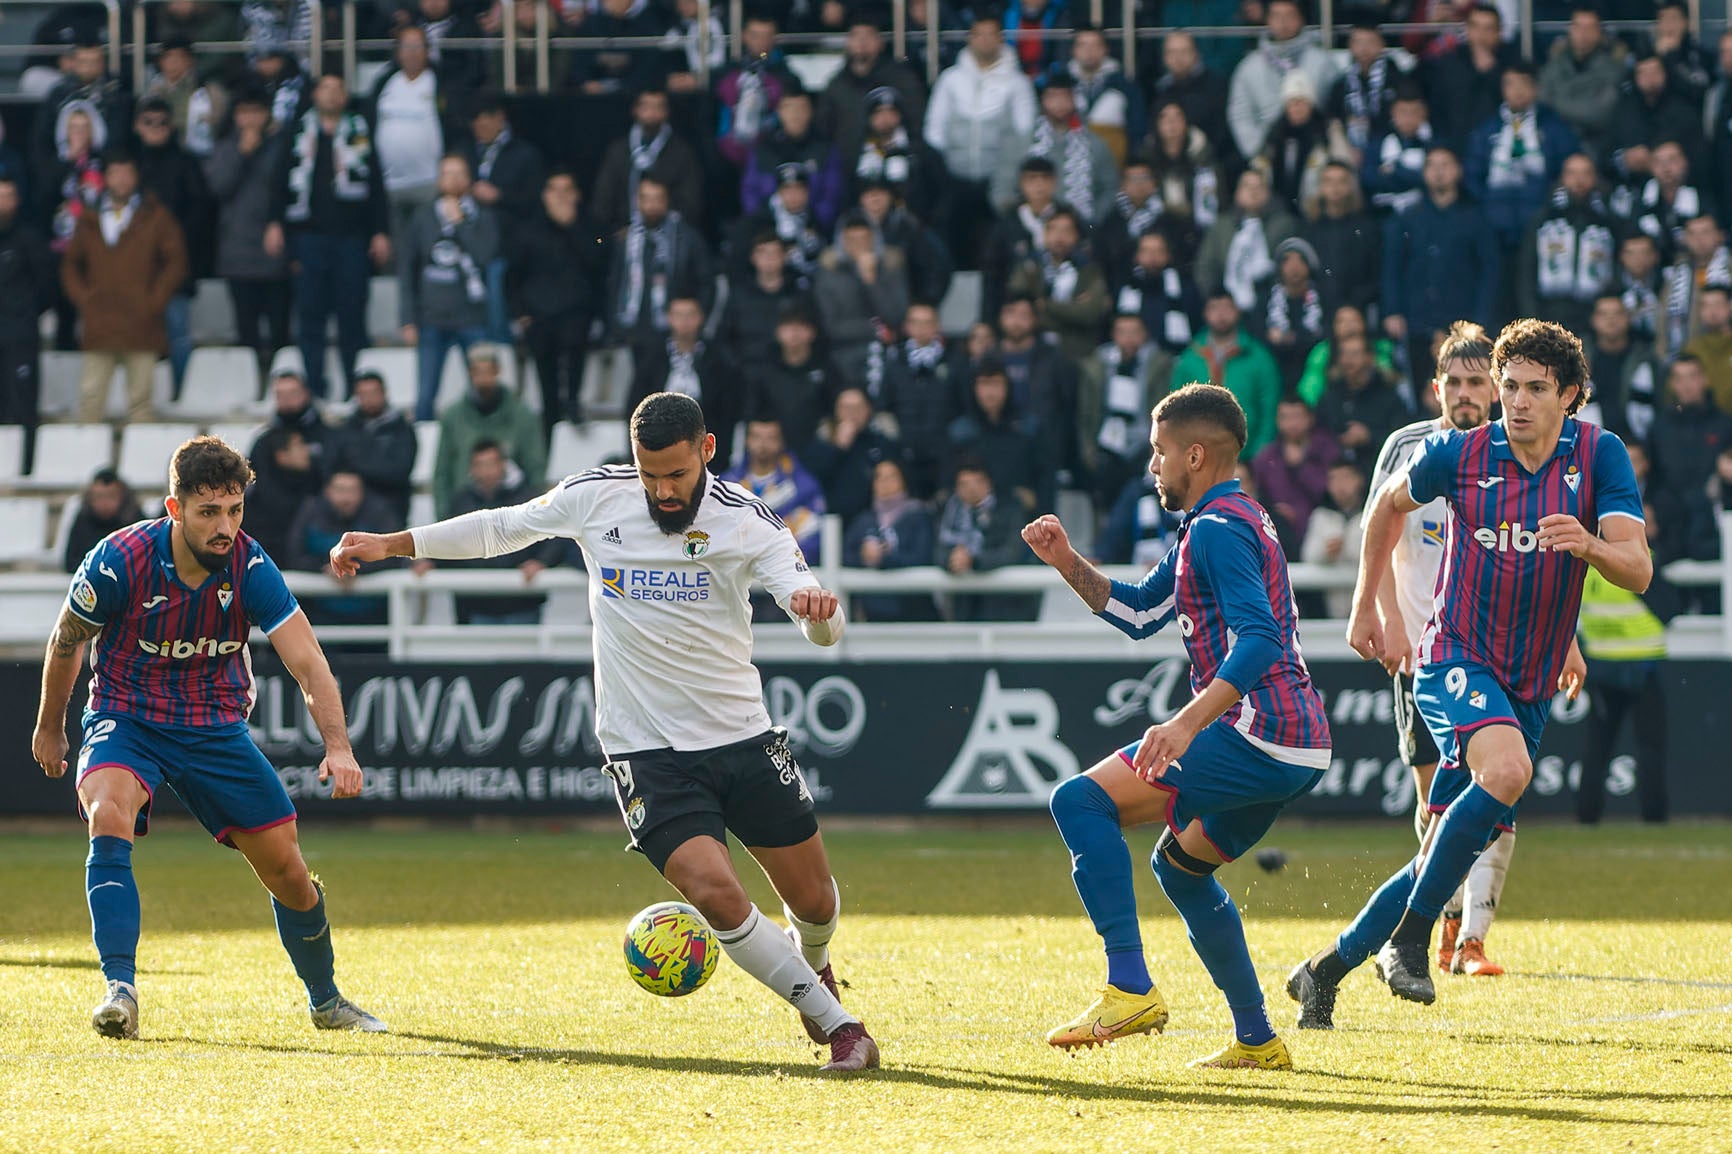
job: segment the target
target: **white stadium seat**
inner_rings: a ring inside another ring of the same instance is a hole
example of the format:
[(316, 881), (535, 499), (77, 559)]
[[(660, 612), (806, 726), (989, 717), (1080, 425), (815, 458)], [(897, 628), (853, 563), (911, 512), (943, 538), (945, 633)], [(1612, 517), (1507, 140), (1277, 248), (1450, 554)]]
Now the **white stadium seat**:
[(44, 417), (60, 417), (77, 413), (82, 356), (79, 352), (47, 351), (41, 354), (39, 365), (40, 398), (39, 411)]
[(419, 490), (431, 485), (435, 468), (440, 440), (440, 426), (437, 421), (415, 422), (415, 431), (417, 443), (417, 454), (410, 478), (413, 489)]
[(47, 543), (49, 519), (48, 499), (40, 497), (15, 497), (0, 499), (0, 564), (27, 562), (34, 564), (45, 563), (50, 560)]
[(189, 362), (180, 400), (169, 406), (167, 412), (173, 416), (190, 419), (207, 419), (223, 417), (257, 407), (260, 391), (258, 363), (254, 349), (235, 346), (195, 348)]
[(594, 349), (586, 358), (581, 392), (586, 416), (626, 416), (625, 407), (630, 391), (634, 369), (634, 359), (629, 347)]
[(554, 426), (548, 462), (547, 481), (556, 481), (568, 475), (599, 465), (606, 459), (624, 455), (627, 449), (627, 423), (623, 421), (591, 421), (580, 427), (563, 421)]
[(24, 427), (20, 426), (9, 425), (0, 427), (0, 485), (11, 484), (23, 476)]
[(233, 301), (226, 282), (220, 279), (206, 278), (198, 281), (190, 306), (189, 328), (192, 339), (196, 345), (231, 345), (238, 339)]
[(415, 526), (431, 524), (437, 519), (435, 502), (431, 494), (413, 494), (410, 499), (408, 515), (408, 525)]
[(401, 335), (399, 283), (395, 276), (374, 276), (370, 282), (367, 317), (367, 329), (368, 339), (373, 342), (388, 343), (399, 340)]
[(37, 488), (71, 488), (82, 489), (93, 473), (113, 464), (113, 432), (106, 424), (47, 424), (38, 429), (33, 471), (26, 480), (29, 486)]
[[(979, 321), (982, 304), (982, 274), (977, 271), (959, 271), (954, 274), (949, 289), (939, 307), (941, 332), (954, 337), (964, 336), (975, 322)], [(987, 318), (993, 322), (997, 318)]]
[(388, 403), (392, 408), (413, 411), (417, 400), (417, 354), (415, 349), (396, 347), (375, 347), (362, 350), (357, 361), (357, 373), (370, 370), (380, 373), (385, 382)]
[(120, 456), (117, 471), (126, 483), (141, 491), (166, 487), (169, 464), (177, 448), (187, 440), (198, 435), (198, 428), (191, 424), (169, 423), (135, 423), (127, 426), (122, 433)]

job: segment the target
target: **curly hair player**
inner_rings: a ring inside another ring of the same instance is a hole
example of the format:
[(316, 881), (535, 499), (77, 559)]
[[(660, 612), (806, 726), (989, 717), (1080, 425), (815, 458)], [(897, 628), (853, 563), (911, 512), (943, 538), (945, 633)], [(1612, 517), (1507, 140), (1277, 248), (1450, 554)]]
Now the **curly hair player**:
[(147, 834), (154, 793), (166, 783), (217, 841), (241, 852), (271, 895), (280, 939), (308, 993), (312, 1020), (317, 1028), (385, 1032), (385, 1024), (338, 993), (323, 885), (309, 873), (298, 844), (296, 812), (274, 768), (250, 737), (247, 721), (256, 693), (246, 641), (255, 625), (263, 631), (299, 686), (326, 747), (318, 779), (332, 780), (336, 799), (359, 796), (363, 778), (352, 751), (338, 686), (310, 624), (268, 554), (241, 530), (245, 491), (254, 474), (244, 457), (216, 437), (197, 437), (179, 446), (170, 463), (167, 516), (113, 532), (91, 549), (72, 578), (69, 595), (48, 645), (32, 753), (50, 778), (67, 770), (66, 713), (86, 644), (92, 641), (92, 676), (76, 782), (80, 812), (88, 821), (87, 899), (107, 993), (93, 1013), (93, 1027), (104, 1036), (136, 1039), (140, 1025), (135, 961), (141, 923), (139, 894), (132, 868), (133, 838)]
[(1588, 567), (1622, 588), (1644, 592), (1653, 574), (1637, 484), (1624, 444), (1615, 436), (1574, 416), (1586, 400), (1588, 368), (1579, 340), (1557, 324), (1524, 318), (1507, 325), (1494, 345), (1490, 364), (1503, 408), (1502, 419), (1465, 432), (1439, 431), (1379, 490), (1366, 514), (1365, 540), (1347, 639), (1360, 656), (1377, 661), (1386, 651), (1375, 599), (1404, 517), (1441, 496), (1450, 506), (1448, 540), (1432, 613), (1419, 647), (1413, 695), (1441, 755), (1429, 799), (1435, 816), (1419, 855), (1383, 884), (1335, 942), (1292, 971), (1287, 991), (1300, 1004), (1303, 1027), (1331, 1028), (1338, 983), (1375, 949), (1377, 973), (1395, 996), (1429, 1005), (1436, 998), (1427, 956), (1438, 915), (1500, 830), (1513, 825), (1517, 805), (1527, 786), (1553, 694), (1564, 679)]
[[(1398, 747), (1415, 780), (1415, 830), (1422, 844), (1434, 816), (1429, 797), (1440, 756), (1414, 701), (1414, 660), (1435, 602), (1447, 535), (1448, 503), (1440, 496), (1406, 518), (1377, 595), (1384, 635), (1383, 665), (1392, 677)], [(1441, 430), (1469, 431), (1489, 421), (1497, 391), (1491, 380), (1492, 340), (1477, 323), (1459, 321), (1452, 325), (1439, 349), (1433, 386), (1441, 415), (1409, 424), (1391, 434), (1377, 459), (1370, 488), (1374, 494), (1399, 470), (1404, 470), (1429, 437)], [(1496, 914), (1516, 841), (1514, 828), (1506, 829), (1476, 861), (1465, 883), (1445, 906), (1437, 952), (1438, 970), (1476, 976), (1501, 976), (1503, 969), (1485, 955), (1484, 943)], [(1574, 641), (1564, 669), (1573, 697), (1585, 674), (1585, 661)]]
[[(330, 555), (338, 574), (354, 573), (358, 563), (396, 556), (457, 559), (507, 554), (553, 536), (569, 536), (581, 545), (588, 568), (597, 694), (596, 729), (634, 847), (707, 919), (733, 962), (799, 1010), (811, 1040), (831, 1047), (830, 1073), (853, 1073), (879, 1065), (879, 1048), (857, 1019), (842, 1008), (828, 955), (841, 905), (806, 784), (781, 731), (772, 728), (752, 654), (749, 589), (755, 578), (818, 645), (834, 645), (845, 625), (837, 597), (819, 586), (790, 531), (767, 506), (741, 486), (708, 475), (717, 444), (695, 399), (658, 392), (641, 402), (630, 419), (634, 466), (606, 466), (570, 476), (543, 496), (517, 506), (481, 511), (393, 534), (346, 533)], [(785, 934), (751, 902), (733, 866), (725, 839), (731, 830), (758, 862), (783, 900), (790, 927)]]
[(1151, 470), (1163, 508), (1184, 514), (1179, 541), (1136, 586), (1111, 580), (1076, 553), (1056, 517), (1043, 516), (1024, 529), (1024, 538), (1039, 557), (1058, 571), (1096, 614), (1133, 638), (1146, 638), (1176, 619), (1191, 661), (1193, 699), (1171, 719), (1054, 791), (1050, 807), (1073, 861), (1073, 880), (1106, 950), (1107, 982), (1100, 996), (1082, 1015), (1048, 1034), (1049, 1044), (1067, 1049), (1165, 1029), (1169, 1013), (1144, 961), (1125, 827), (1165, 823), (1151, 864), (1157, 880), (1184, 921), (1192, 946), (1229, 1003), (1235, 1036), (1225, 1048), (1191, 1065), (1224, 1068), (1291, 1069), (1291, 1056), (1270, 1024), (1238, 910), (1213, 873), (1254, 846), (1289, 802), (1311, 790), (1331, 763), (1331, 737), (1323, 705), (1299, 650), (1296, 609), (1276, 531), (1266, 511), (1242, 491), (1234, 472), (1248, 435), (1245, 415), (1229, 390), (1215, 385), (1192, 384), (1167, 395), (1153, 411)]

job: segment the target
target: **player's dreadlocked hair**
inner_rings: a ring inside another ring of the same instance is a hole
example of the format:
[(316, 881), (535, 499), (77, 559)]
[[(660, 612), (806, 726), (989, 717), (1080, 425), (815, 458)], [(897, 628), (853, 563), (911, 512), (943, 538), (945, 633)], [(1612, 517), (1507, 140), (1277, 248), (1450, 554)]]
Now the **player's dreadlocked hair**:
[(662, 392), (649, 395), (641, 402), (632, 415), (630, 425), (632, 441), (645, 450), (658, 451), (680, 443), (700, 442), (707, 431), (703, 411), (696, 400), (683, 394)]
[(176, 451), (170, 463), (169, 476), (170, 492), (179, 500), (204, 490), (220, 494), (243, 492), (254, 479), (253, 470), (244, 456), (219, 438), (207, 435), (195, 437), (183, 443)]
[(1435, 379), (1442, 380), (1446, 373), (1446, 367), (1451, 360), (1461, 360), (1470, 364), (1489, 364), (1492, 358), (1493, 342), (1481, 325), (1470, 321), (1460, 320), (1452, 324), (1438, 349)]
[(1532, 318), (1513, 321), (1503, 329), (1492, 351), (1492, 378), (1501, 383), (1506, 365), (1513, 359), (1522, 359), (1550, 370), (1561, 394), (1565, 389), (1576, 388), (1576, 395), (1566, 407), (1566, 415), (1575, 415), (1589, 398), (1588, 365), (1580, 340), (1561, 325)]
[(1212, 425), (1236, 441), (1238, 449), (1243, 450), (1248, 438), (1247, 420), (1243, 410), (1229, 389), (1212, 384), (1192, 383), (1176, 390), (1161, 400), (1153, 409), (1152, 417), (1157, 422), (1173, 425), (1186, 425), (1197, 423)]

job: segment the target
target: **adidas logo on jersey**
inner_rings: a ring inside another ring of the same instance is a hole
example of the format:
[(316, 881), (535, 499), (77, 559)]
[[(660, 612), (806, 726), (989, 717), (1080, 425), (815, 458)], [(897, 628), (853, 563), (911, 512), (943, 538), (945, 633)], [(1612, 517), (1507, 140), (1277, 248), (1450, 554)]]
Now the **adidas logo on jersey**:
[(245, 647), (245, 641), (220, 641), (212, 638), (204, 637), (191, 641), (183, 639), (171, 641), (152, 642), (139, 637), (138, 645), (145, 653), (175, 659), (185, 659), (197, 656), (214, 656), (229, 655)]
[(1536, 532), (1526, 530), (1520, 522), (1513, 524), (1502, 522), (1496, 530), (1489, 527), (1482, 527), (1474, 531), (1474, 540), (1490, 551), (1501, 552), (1512, 549), (1519, 553), (1530, 553), (1540, 550)]
[(610, 544), (618, 545), (622, 544), (622, 540), (618, 526), (608, 529), (603, 535), (603, 540)]

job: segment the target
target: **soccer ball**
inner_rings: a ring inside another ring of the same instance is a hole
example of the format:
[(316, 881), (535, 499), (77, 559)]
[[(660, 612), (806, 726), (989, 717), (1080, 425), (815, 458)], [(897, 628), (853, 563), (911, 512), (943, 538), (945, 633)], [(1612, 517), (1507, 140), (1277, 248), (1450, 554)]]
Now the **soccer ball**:
[(665, 997), (683, 996), (699, 989), (714, 973), (719, 949), (714, 933), (698, 911), (690, 905), (670, 901), (653, 905), (639, 912), (627, 926), (624, 942), (624, 953), (628, 971), (635, 982), (650, 993)]

